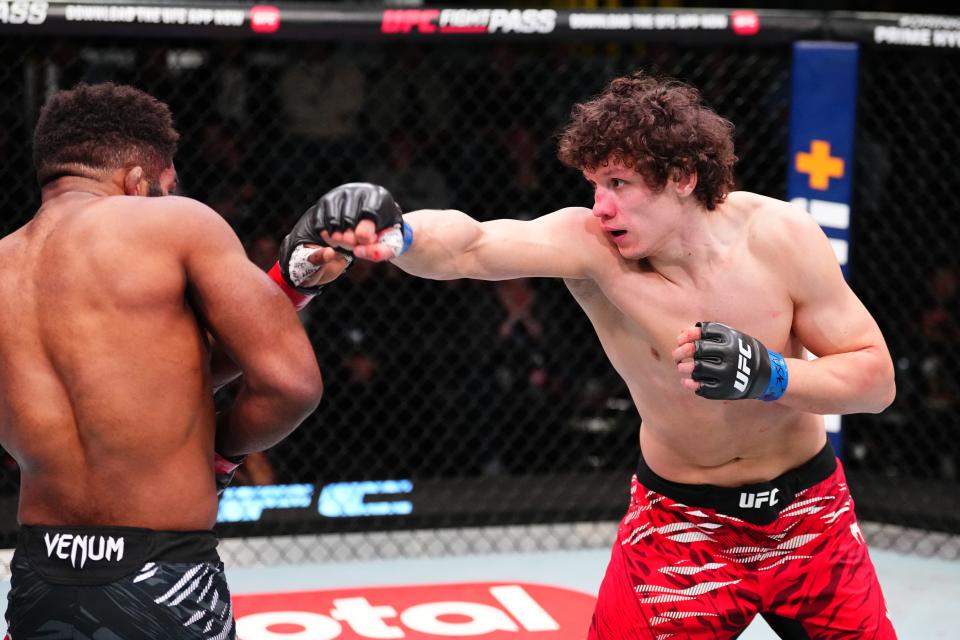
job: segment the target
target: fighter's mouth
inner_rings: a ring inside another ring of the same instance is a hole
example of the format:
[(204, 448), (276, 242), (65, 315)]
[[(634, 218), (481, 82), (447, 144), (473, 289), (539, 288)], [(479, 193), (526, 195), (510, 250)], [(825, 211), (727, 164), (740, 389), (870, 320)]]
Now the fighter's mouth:
[(625, 234), (627, 230), (611, 230), (610, 233), (615, 237), (619, 237)]

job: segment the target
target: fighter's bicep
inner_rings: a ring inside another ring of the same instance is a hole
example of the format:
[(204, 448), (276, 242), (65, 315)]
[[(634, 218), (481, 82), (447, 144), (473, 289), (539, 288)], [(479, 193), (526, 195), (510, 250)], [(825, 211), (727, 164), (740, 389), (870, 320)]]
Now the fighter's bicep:
[(281, 290), (255, 265), (249, 261), (239, 240), (227, 224), (218, 217), (191, 221), (194, 228), (183, 248), (183, 260), (189, 297), (205, 328), (217, 338), (218, 343), (247, 374), (256, 369), (264, 373), (281, 363), (285, 355), (301, 350), (312, 351), (294, 310)]
[(793, 271), (794, 278), (793, 295), (795, 307), (793, 329), (803, 345), (814, 354), (820, 356), (857, 350), (869, 347), (882, 339), (876, 323), (868, 311), (846, 282), (832, 247), (827, 238), (815, 223), (797, 236), (799, 241), (795, 259), (798, 263)]
[(514, 277), (557, 277), (573, 279), (588, 278), (589, 266), (589, 250), (593, 239), (588, 228), (587, 220), (579, 210), (565, 209), (529, 221), (507, 220), (496, 220), (482, 223), (485, 232), (468, 258), (476, 261), (480, 271), (497, 273), (502, 279)]

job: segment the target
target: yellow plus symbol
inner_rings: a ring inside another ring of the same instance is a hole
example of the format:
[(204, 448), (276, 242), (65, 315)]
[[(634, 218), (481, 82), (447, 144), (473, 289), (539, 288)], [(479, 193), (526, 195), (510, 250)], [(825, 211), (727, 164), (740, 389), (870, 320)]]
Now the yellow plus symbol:
[(830, 143), (822, 140), (812, 140), (810, 152), (799, 152), (796, 156), (796, 168), (799, 172), (808, 174), (810, 188), (818, 190), (828, 190), (830, 178), (841, 178), (844, 174), (844, 162), (842, 158), (832, 157), (830, 153)]

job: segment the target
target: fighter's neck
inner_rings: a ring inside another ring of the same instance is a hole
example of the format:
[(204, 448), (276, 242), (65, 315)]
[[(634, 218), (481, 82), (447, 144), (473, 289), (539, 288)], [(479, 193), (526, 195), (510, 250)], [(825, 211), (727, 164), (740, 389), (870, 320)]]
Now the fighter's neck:
[(647, 259), (651, 267), (672, 282), (690, 281), (694, 282), (725, 267), (732, 250), (741, 237), (741, 222), (720, 206), (715, 211), (694, 210), (681, 217), (682, 222)]
[(86, 194), (101, 197), (124, 195), (123, 189), (112, 181), (102, 180), (79, 176), (63, 176), (46, 184), (41, 191), (41, 198), (43, 203), (68, 195), (77, 194)]

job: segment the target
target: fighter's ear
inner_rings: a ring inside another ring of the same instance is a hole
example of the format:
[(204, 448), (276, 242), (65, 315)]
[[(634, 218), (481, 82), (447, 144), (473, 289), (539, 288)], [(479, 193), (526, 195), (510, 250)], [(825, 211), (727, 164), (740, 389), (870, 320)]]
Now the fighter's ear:
[(144, 171), (142, 167), (138, 165), (126, 170), (123, 177), (123, 187), (125, 195), (132, 196), (147, 196), (149, 186), (147, 182), (144, 178)]
[(683, 171), (675, 170), (672, 176), (672, 180), (676, 186), (677, 192), (681, 197), (685, 197), (693, 193), (698, 181), (698, 177), (695, 168), (688, 171)]

